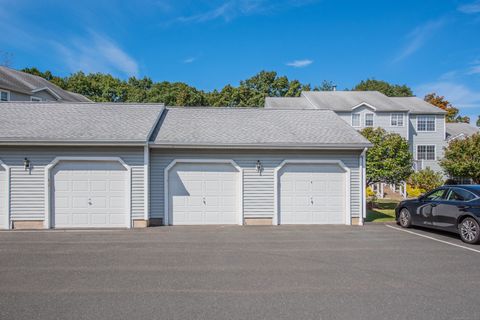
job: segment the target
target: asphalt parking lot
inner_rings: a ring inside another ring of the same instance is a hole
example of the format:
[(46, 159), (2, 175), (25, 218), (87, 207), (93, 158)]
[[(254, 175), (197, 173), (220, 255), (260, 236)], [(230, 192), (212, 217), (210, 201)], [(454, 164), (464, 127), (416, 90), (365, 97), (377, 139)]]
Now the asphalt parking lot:
[[(410, 229), (415, 235), (380, 224), (361, 227), (332, 226), (231, 227), (163, 227), (140, 230), (104, 231), (72, 231), (0, 232), (0, 319), (276, 319), (480, 319), (480, 246), (464, 245), (456, 236), (419, 229)], [(443, 241), (422, 237), (418, 234)]]

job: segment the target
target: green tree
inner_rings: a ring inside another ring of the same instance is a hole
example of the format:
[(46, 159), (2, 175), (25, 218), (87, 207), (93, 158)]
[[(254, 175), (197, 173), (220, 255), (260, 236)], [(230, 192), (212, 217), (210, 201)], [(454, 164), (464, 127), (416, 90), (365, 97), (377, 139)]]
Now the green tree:
[(65, 79), (57, 76), (55, 76), (48, 70), (44, 71), (46, 72), (41, 72), (41, 71), (34, 67), (30, 68), (25, 68), (21, 70), (23, 72), (35, 75), (43, 78), (47, 80), (64, 89), (66, 88), (66, 83)]
[(442, 174), (434, 171), (428, 167), (426, 169), (415, 172), (411, 174), (407, 181), (408, 184), (415, 188), (419, 188), (424, 190), (429, 191), (443, 185), (444, 180)]
[(315, 86), (314, 89), (314, 91), (333, 91), (336, 89), (336, 85), (331, 81), (325, 80), (323, 80), (321, 84), (319, 86)]
[(359, 132), (369, 140), (374, 146), (367, 151), (367, 162), (366, 166), (367, 186), (380, 182), (396, 184), (405, 181), (411, 175), (412, 171), (413, 160), (412, 155), (409, 150), (409, 146), (407, 140), (403, 138), (398, 134), (392, 133), (388, 133), (382, 128), (366, 128)]
[(408, 86), (404, 85), (391, 84), (385, 81), (378, 80), (372, 79), (366, 79), (368, 80), (363, 80), (351, 90), (358, 91), (378, 91), (388, 96), (393, 97), (409, 97), (413, 96), (412, 90)]
[(478, 133), (463, 139), (458, 139), (451, 141), (445, 151), (444, 158), (439, 162), (447, 174), (452, 177), (456, 177), (471, 178), (476, 184), (480, 184), (480, 134)]
[(480, 127), (480, 116), (479, 114), (476, 124), (477, 127)]
[(459, 109), (454, 107), (448, 100), (446, 100), (444, 96), (440, 96), (435, 93), (428, 93), (424, 98), (425, 101), (446, 111), (447, 112), (446, 117), (446, 122), (452, 123), (453, 122), (460, 122), (469, 123), (471, 119), (467, 116), (463, 117), (459, 115)]

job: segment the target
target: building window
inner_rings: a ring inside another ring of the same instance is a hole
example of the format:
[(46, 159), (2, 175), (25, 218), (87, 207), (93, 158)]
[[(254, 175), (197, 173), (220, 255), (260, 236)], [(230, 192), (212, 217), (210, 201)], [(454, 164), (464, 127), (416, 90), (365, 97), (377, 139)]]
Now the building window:
[(420, 145), (418, 146), (417, 147), (417, 160), (435, 160), (435, 145)]
[(31, 97), (31, 101), (34, 102), (40, 102), (43, 100), (41, 98), (35, 97)]
[(373, 127), (374, 125), (374, 114), (372, 113), (368, 113), (366, 114), (365, 115), (365, 127)]
[(10, 95), (8, 91), (0, 91), (0, 101), (9, 101), (10, 99)]
[(435, 131), (435, 116), (428, 116), (424, 115), (426, 116), (418, 116), (417, 119), (417, 131)]
[(391, 116), (391, 126), (396, 127), (403, 127), (404, 125), (404, 115), (401, 113), (392, 113)]
[(352, 118), (351, 122), (353, 127), (360, 127), (360, 114), (356, 113), (354, 113), (352, 114)]

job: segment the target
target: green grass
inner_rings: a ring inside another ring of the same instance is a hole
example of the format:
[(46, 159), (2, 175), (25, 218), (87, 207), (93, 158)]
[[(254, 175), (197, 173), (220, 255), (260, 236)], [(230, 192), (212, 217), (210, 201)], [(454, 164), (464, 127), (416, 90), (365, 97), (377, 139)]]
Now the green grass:
[(366, 222), (390, 222), (395, 221), (395, 210), (394, 210), (398, 203), (398, 201), (389, 199), (378, 199), (375, 203), (373, 209), (367, 209), (367, 215)]

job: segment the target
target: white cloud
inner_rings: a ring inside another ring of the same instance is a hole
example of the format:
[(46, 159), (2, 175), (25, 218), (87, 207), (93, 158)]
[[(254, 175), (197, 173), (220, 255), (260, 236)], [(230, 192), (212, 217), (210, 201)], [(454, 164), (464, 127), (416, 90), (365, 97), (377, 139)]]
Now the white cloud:
[(473, 90), (465, 85), (446, 81), (442, 81), (438, 82), (435, 82), (423, 84), (415, 88), (415, 92), (420, 98), (429, 93), (435, 92), (439, 95), (444, 96), (448, 100), (455, 106), (459, 108), (480, 108), (480, 90)]
[(296, 68), (300, 68), (308, 66), (313, 63), (313, 60), (305, 59), (303, 60), (295, 60), (291, 62), (286, 63), (287, 66), (295, 67)]
[(138, 63), (117, 45), (114, 41), (105, 36), (91, 32), (88, 37), (73, 40), (68, 43), (54, 43), (61, 57), (67, 65), (71, 72), (75, 72), (80, 70), (86, 72), (100, 72), (117, 74), (119, 73), (126, 76), (137, 76), (139, 71)]
[(473, 14), (480, 13), (480, 1), (475, 1), (475, 2), (467, 4), (462, 5), (457, 8), (458, 10), (459, 11), (466, 14)]
[(279, 0), (275, 1), (259, 0), (230, 0), (217, 5), (218, 2), (214, 2), (214, 6), (210, 4), (214, 1), (207, 2), (209, 5), (207, 9), (202, 12), (179, 16), (172, 22), (183, 23), (201, 23), (213, 20), (221, 19), (228, 22), (242, 16), (246, 16), (258, 14), (268, 14), (294, 7), (301, 7), (318, 1), (320, 0)]
[(472, 66), (468, 71), (467, 74), (469, 75), (480, 74), (480, 65), (474, 65), (476, 66)]
[(190, 57), (185, 59), (184, 58), (183, 63), (188, 64), (189, 64), (194, 62), (198, 59), (194, 57)]
[(398, 62), (406, 58), (414, 53), (420, 49), (433, 34), (445, 24), (445, 19), (438, 19), (440, 20), (430, 21), (422, 25), (417, 27), (407, 35), (407, 43), (394, 60), (394, 62)]

